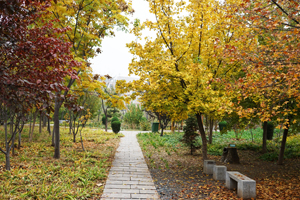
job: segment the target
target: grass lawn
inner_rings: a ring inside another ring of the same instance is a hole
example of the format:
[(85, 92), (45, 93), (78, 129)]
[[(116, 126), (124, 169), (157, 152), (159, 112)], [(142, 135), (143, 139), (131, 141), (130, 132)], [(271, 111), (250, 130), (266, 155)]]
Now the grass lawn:
[[(273, 140), (267, 142), (268, 149), (268, 153), (264, 154), (261, 153), (262, 133), (262, 129), (259, 128), (252, 131), (253, 137), (253, 142), (250, 131), (246, 131), (236, 139), (233, 131), (226, 134), (214, 133), (213, 138), (213, 144), (208, 146), (209, 159), (215, 160), (218, 165), (226, 165), (228, 171), (238, 171), (247, 176), (255, 180), (257, 184), (257, 199), (300, 199), (300, 135), (289, 136), (287, 140), (284, 165), (276, 165), (281, 139), (279, 135), (279, 130), (275, 131)], [(143, 133), (138, 135), (138, 139), (146, 160), (159, 193), (163, 199), (238, 199), (235, 191), (229, 190), (225, 187), (224, 181), (214, 181), (211, 176), (203, 174), (203, 163), (201, 150), (197, 150), (194, 155), (190, 155), (190, 149), (180, 142), (184, 133), (167, 133), (161, 138), (158, 133)], [(223, 148), (229, 144), (236, 144), (240, 160), (240, 164), (232, 164), (220, 162)], [(202, 143), (199, 139), (197, 143)]]
[[(61, 158), (58, 160), (53, 158), (54, 149), (51, 145), (51, 138), (45, 128), (41, 134), (38, 133), (38, 127), (35, 128), (34, 139), (30, 144), (28, 141), (28, 127), (25, 127), (22, 136), (22, 145), (20, 150), (16, 149), (16, 155), (11, 157), (11, 171), (4, 171), (5, 161), (4, 154), (0, 154), (0, 199), (98, 199), (102, 194), (103, 190), (103, 186), (106, 180), (108, 172), (111, 166), (112, 160), (122, 134), (109, 133), (99, 130), (91, 129), (87, 128), (83, 129), (83, 142), (86, 151), (82, 151), (81, 143), (78, 136), (77, 143), (72, 143), (72, 135), (68, 135), (68, 129), (61, 128)], [(3, 149), (4, 141), (3, 127), (1, 127), (0, 132), (1, 146)]]

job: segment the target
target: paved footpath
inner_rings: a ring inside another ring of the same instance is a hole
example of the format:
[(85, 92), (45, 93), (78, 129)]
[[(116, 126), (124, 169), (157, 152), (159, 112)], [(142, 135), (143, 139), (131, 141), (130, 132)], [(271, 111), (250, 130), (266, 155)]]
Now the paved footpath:
[(159, 199), (159, 196), (157, 192), (153, 181), (145, 161), (140, 147), (136, 137), (137, 131), (121, 131), (126, 136), (121, 139), (120, 144), (115, 155), (112, 168), (110, 170), (108, 178), (105, 185), (103, 194), (101, 200), (109, 200), (113, 199), (118, 200), (141, 199), (139, 200), (154, 199)]

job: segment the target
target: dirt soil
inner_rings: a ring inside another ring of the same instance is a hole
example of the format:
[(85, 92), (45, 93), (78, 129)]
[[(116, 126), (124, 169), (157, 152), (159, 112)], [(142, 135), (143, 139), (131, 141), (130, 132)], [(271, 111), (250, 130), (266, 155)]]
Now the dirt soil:
[[(217, 181), (213, 180), (212, 175), (203, 174), (203, 165), (201, 153), (199, 150), (194, 155), (190, 155), (188, 149), (184, 149), (168, 154), (162, 149), (158, 150), (148, 146), (149, 150), (153, 153), (150, 160), (146, 155), (145, 158), (162, 200), (169, 199), (239, 199), (237, 196), (236, 191), (228, 190), (225, 186), (225, 181)], [(261, 154), (256, 152), (243, 150), (238, 150), (240, 160), (240, 164), (235, 164), (223, 163), (219, 161), (222, 156), (213, 156), (209, 155), (209, 160), (215, 160), (217, 165), (223, 165), (227, 166), (227, 171), (237, 171), (256, 181), (257, 199), (300, 199), (300, 158), (296, 159), (291, 159), (285, 160), (284, 165), (278, 165), (274, 162), (264, 161), (258, 158)]]

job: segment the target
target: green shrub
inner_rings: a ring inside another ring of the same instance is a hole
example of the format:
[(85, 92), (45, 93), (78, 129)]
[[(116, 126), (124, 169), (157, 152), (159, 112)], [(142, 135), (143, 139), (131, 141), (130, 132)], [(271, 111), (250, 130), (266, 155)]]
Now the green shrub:
[(216, 155), (221, 156), (223, 152), (223, 150), (226, 145), (215, 145), (212, 144), (208, 145), (208, 154), (212, 155)]
[(222, 121), (220, 122), (219, 123), (219, 129), (222, 134), (226, 128), (227, 124), (227, 122), (226, 121)]
[(187, 120), (186, 121), (186, 125), (183, 129), (184, 133), (182, 141), (188, 146), (190, 147), (191, 151), (191, 156), (195, 148), (195, 143), (197, 139), (195, 138), (198, 136), (197, 131), (198, 126), (197, 121), (197, 119), (193, 116), (189, 116)]
[(269, 152), (271, 153), (266, 153), (259, 157), (261, 159), (267, 161), (276, 161), (278, 158), (278, 153), (276, 152)]
[(112, 129), (114, 133), (118, 133), (120, 131), (121, 123), (120, 121), (113, 121), (111, 124)]
[(150, 127), (150, 123), (148, 121), (145, 117), (143, 117), (141, 122), (140, 123), (140, 127), (142, 131), (149, 131), (151, 126)]
[(240, 143), (242, 144), (238, 144), (237, 147), (239, 150), (248, 150), (257, 151), (259, 150), (261, 145), (260, 144), (252, 143)]
[(119, 119), (118, 118), (114, 116), (115, 117), (112, 117), (111, 121), (111, 125), (112, 127), (112, 123), (115, 121), (119, 121)]
[(101, 120), (103, 125), (105, 125), (106, 119), (106, 117), (104, 115)]

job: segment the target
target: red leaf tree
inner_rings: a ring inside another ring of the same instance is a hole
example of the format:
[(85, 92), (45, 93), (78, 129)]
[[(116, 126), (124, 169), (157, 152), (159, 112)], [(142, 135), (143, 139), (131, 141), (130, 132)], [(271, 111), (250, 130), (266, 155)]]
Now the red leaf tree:
[(6, 155), (6, 170), (10, 169), (9, 155), (16, 133), (12, 132), (10, 135), (7, 131), (7, 126), (8, 122), (17, 126), (23, 120), (16, 120), (23, 117), (32, 108), (45, 109), (50, 112), (54, 97), (55, 92), (68, 89), (64, 86), (63, 81), (66, 76), (77, 77), (76, 73), (72, 68), (78, 65), (71, 56), (70, 45), (66, 40), (64, 34), (66, 29), (53, 28), (52, 22), (44, 22), (41, 20), (49, 4), (36, 1), (28, 2), (24, 0), (6, 0), (1, 2), (2, 9), (0, 11), (0, 74), (1, 112), (1, 121), (3, 121), (5, 129), (5, 148), (0, 151)]
[(235, 56), (241, 56), (240, 58), (244, 63), (246, 67), (244, 68), (245, 76), (236, 82), (241, 92), (240, 100), (249, 98), (260, 106), (253, 109), (241, 109), (240, 116), (250, 116), (257, 115), (264, 123), (271, 120), (283, 125), (284, 130), (278, 162), (278, 164), (282, 164), (284, 154), (285, 144), (289, 128), (299, 120), (298, 116), (300, 105), (300, 62), (299, 58), (300, 52), (300, 19), (299, 12), (300, 8), (299, 1), (291, 0), (259, 0), (255, 1), (245, 0), (243, 6), (240, 10), (242, 12), (241, 19), (242, 23), (247, 26), (253, 28), (252, 32), (245, 34), (244, 41), (246, 42), (253, 38), (254, 44), (246, 52), (238, 52)]

